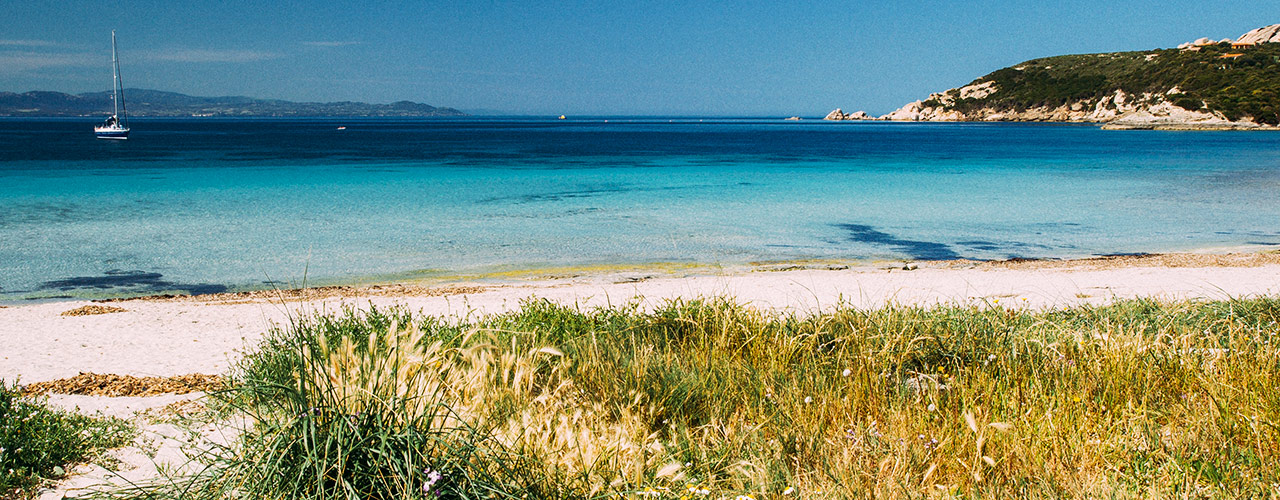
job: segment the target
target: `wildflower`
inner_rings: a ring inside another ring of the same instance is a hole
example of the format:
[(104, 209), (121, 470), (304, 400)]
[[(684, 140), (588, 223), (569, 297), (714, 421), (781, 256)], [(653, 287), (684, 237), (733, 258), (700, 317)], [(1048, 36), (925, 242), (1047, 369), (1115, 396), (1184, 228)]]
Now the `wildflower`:
[(937, 410), (937, 408), (935, 404), (931, 403), (927, 406), (927, 410), (930, 412), (933, 412)]
[(650, 496), (655, 497), (660, 497), (662, 492), (655, 490), (651, 487), (647, 487), (642, 491), (638, 495), (648, 497)]
[(785, 495), (790, 495), (796, 492), (794, 487), (789, 487), (784, 490), (782, 494)]
[[(441, 473), (432, 469), (423, 469), (427, 476), (427, 481), (423, 484), (422, 489), (424, 494), (431, 493), (433, 487), (442, 477)], [(436, 492), (438, 497), (439, 492)]]
[(1074, 396), (1073, 399), (1074, 402), (1078, 403), (1082, 401), (1082, 399), (1078, 396)]
[(852, 374), (852, 370), (847, 368), (844, 371), (843, 369), (842, 375), (843, 377), (847, 377), (851, 375)]
[(806, 396), (804, 399), (804, 403), (806, 404), (810, 404), (813, 402), (813, 398), (809, 396)]
[(747, 495), (739, 495), (734, 499), (737, 500), (755, 500), (753, 496)]

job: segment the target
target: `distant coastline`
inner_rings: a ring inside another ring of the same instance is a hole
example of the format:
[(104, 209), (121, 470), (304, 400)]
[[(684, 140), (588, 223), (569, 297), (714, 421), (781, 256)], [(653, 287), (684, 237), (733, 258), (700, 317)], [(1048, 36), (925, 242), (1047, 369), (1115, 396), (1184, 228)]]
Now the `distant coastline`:
[[(349, 101), (331, 102), (299, 102), (238, 96), (202, 97), (148, 89), (125, 89), (130, 115), (138, 117), (455, 117), (469, 115), (454, 108), (433, 106), (410, 101), (376, 104)], [(31, 91), (23, 93), (0, 92), (0, 117), (79, 117), (98, 116), (111, 110), (111, 92), (97, 92), (76, 94), (48, 91)]]

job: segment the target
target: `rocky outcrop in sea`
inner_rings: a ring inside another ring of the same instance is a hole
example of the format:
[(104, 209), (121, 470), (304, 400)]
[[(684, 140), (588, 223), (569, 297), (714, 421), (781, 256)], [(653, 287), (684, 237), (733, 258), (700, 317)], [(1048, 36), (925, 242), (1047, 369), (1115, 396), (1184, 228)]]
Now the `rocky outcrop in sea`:
[(878, 119), (868, 114), (864, 111), (859, 111), (852, 113), (844, 113), (839, 107), (827, 115), (823, 120), (840, 121), (873, 120)]

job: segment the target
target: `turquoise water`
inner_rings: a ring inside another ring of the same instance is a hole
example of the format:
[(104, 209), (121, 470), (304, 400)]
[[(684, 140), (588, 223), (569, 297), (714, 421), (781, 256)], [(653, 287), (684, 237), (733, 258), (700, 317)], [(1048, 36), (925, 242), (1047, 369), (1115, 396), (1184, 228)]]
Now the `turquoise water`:
[(1093, 126), (788, 122), (772, 120), (611, 119), (572, 120), (136, 120), (129, 142), (94, 140), (89, 120), (0, 120), (0, 300), (137, 295), (162, 291), (205, 292), (267, 287), (277, 283), (331, 283), (536, 267), (665, 262), (736, 263), (796, 259), (1004, 259), (1169, 251), (1243, 245), (1280, 245), (1280, 134), (1253, 132), (1185, 132), (1103, 131)]

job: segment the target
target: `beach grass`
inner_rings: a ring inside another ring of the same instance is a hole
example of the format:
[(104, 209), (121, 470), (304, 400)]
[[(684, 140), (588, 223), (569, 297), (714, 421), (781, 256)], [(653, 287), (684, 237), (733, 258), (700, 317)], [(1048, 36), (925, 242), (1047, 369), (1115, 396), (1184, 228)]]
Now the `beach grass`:
[(53, 408), (37, 397), (24, 396), (18, 388), (0, 382), (0, 498), (18, 498), (33, 497), (39, 487), (67, 475), (71, 466), (100, 457), (105, 450), (122, 446), (131, 442), (138, 430), (126, 422), (115, 418), (96, 418)]
[(846, 308), (808, 315), (762, 312), (726, 299), (674, 301), (649, 309), (637, 304), (586, 310), (531, 299), (513, 313), (457, 319), (420, 316), (401, 309), (374, 309), (300, 318), (273, 332), (229, 374), (236, 388), (220, 395), (228, 406), (251, 417), (241, 441), (209, 455), (204, 473), (116, 494), (205, 498), (671, 498), (1231, 498), (1280, 496), (1280, 298), (1203, 301), (1134, 300), (1042, 312), (996, 301), (983, 306)]

